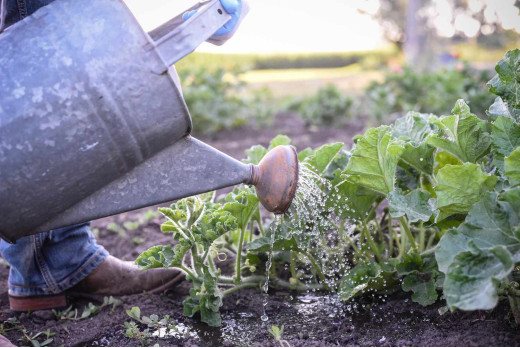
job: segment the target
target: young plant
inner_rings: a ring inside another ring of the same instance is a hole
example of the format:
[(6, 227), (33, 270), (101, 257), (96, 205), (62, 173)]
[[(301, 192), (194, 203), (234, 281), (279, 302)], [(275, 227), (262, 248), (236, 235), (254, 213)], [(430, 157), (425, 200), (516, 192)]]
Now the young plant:
[(284, 331), (284, 326), (283, 323), (281, 327), (276, 326), (272, 326), (272, 327), (268, 329), (268, 331), (279, 344), (282, 347), (290, 347), (290, 345), (286, 340), (282, 340), (282, 336)]

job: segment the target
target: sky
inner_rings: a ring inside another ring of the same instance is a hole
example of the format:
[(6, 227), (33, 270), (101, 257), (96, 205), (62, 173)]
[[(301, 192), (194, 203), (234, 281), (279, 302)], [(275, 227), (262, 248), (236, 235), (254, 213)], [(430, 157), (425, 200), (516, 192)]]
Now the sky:
[[(357, 8), (362, 7), (369, 12), (377, 11), (378, 0), (249, 0), (250, 12), (233, 38), (224, 45), (219, 47), (204, 43), (197, 51), (206, 52), (233, 53), (315, 52), (339, 52), (369, 50), (376, 48), (384, 43), (381, 31), (377, 23), (368, 15), (360, 13)], [(192, 6), (197, 1), (189, 0), (124, 0), (145, 30), (149, 31)]]

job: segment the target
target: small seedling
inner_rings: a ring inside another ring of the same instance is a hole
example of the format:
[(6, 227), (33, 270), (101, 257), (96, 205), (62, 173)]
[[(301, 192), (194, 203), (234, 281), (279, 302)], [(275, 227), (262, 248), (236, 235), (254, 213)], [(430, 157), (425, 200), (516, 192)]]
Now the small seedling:
[[(39, 332), (35, 334), (30, 333), (24, 328), (22, 332), (24, 336), (19, 340), (25, 341), (29, 343), (34, 347), (43, 347), (48, 346), (54, 341), (51, 337), (56, 335), (56, 332), (51, 332), (49, 328), (45, 331)], [(42, 336), (45, 335), (45, 340), (41, 342), (37, 339)]]
[(79, 311), (71, 305), (66, 310), (60, 311), (53, 310), (55, 317), (59, 320), (67, 320), (78, 321), (83, 320), (96, 315), (105, 307), (111, 306), (111, 312), (112, 314), (116, 307), (122, 305), (122, 301), (111, 296), (109, 297), (104, 297), (103, 305), (97, 306), (92, 303), (89, 303), (83, 310), (81, 315), (79, 315)]
[(290, 344), (285, 340), (283, 340), (281, 339), (284, 331), (284, 326), (283, 323), (281, 327), (275, 326), (274, 325), (268, 330), (269, 332), (280, 345), (282, 347), (290, 347)]

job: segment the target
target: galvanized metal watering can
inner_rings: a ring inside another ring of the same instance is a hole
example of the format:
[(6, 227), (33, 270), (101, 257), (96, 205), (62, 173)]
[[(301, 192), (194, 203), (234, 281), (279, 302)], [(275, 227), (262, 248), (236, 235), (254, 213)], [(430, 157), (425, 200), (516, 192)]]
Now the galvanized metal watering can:
[(172, 64), (191, 52), (230, 19), (218, 0), (197, 4), (198, 13), (185, 22), (179, 15), (150, 33), (145, 33), (121, 0), (57, 0), (0, 34), (0, 236), (11, 243), (24, 236), (242, 183), (255, 185), (262, 203), (270, 211), (281, 213), (287, 210), (295, 194), (298, 175), (298, 159), (292, 147), (278, 147), (268, 154), (259, 166), (246, 165), (191, 137), (191, 119), (183, 97), (178, 77)]

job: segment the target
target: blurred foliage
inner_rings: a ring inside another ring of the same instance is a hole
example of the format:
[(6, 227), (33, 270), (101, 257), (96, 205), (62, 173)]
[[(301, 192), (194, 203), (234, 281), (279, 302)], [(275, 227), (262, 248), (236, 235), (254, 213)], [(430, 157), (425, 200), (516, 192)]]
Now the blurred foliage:
[(339, 89), (331, 84), (318, 90), (316, 94), (312, 96), (303, 98), (296, 98), (289, 102), (288, 109), (299, 113), (308, 127), (310, 125), (319, 126), (344, 125), (346, 120), (352, 117), (351, 110), (353, 103), (353, 99), (343, 95)]
[(272, 54), (217, 54), (196, 52), (186, 57), (176, 64), (177, 70), (188, 70), (200, 68), (204, 68), (212, 70), (223, 69), (227, 71), (234, 70), (254, 70), (277, 69), (331, 68), (342, 67), (356, 63), (366, 64), (379, 66), (384, 65), (389, 58), (396, 55), (395, 47), (391, 46), (385, 49), (370, 51), (327, 53), (294, 53)]
[(379, 122), (389, 121), (382, 118), (395, 113), (403, 113), (409, 110), (425, 113), (441, 114), (451, 107), (459, 97), (468, 102), (475, 114), (481, 117), (485, 116), (485, 110), (493, 101), (493, 96), (488, 91), (486, 84), (491, 77), (491, 73), (487, 71), (477, 71), (465, 65), (462, 70), (443, 70), (432, 73), (418, 73), (410, 68), (406, 68), (400, 73), (389, 73), (383, 82), (373, 82), (366, 90), (366, 100), (361, 111), (368, 114)]
[(253, 126), (268, 125), (272, 122), (274, 112), (271, 106), (271, 95), (269, 90), (265, 89), (256, 90), (249, 93), (243, 93), (246, 83), (239, 78), (240, 71), (236, 69), (228, 72), (223, 69), (210, 70), (201, 67), (192, 69), (180, 70), (179, 75), (181, 79), (183, 88), (183, 94), (194, 124), (194, 133), (211, 134), (224, 129), (230, 129), (248, 124)]

